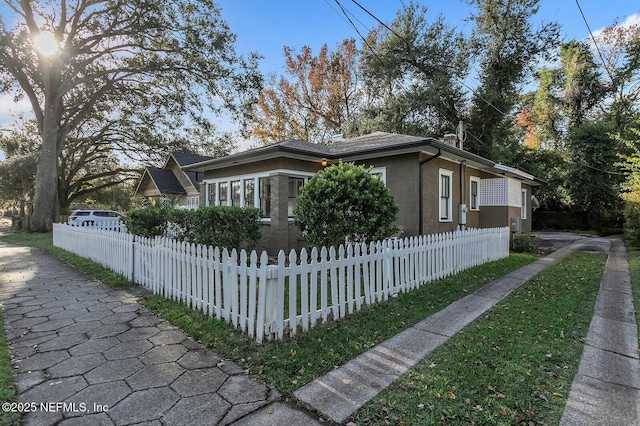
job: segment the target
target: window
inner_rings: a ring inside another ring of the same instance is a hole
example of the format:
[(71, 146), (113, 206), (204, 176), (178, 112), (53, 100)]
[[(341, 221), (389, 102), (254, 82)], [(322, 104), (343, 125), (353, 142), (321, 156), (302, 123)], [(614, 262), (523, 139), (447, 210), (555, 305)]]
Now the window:
[(241, 183), (240, 179), (235, 181), (231, 181), (231, 205), (233, 206), (240, 207), (241, 205)]
[(187, 196), (187, 201), (186, 208), (191, 209), (197, 209), (199, 206), (199, 197), (197, 196), (189, 196), (188, 198)]
[(207, 201), (207, 205), (210, 206), (215, 206), (216, 204), (216, 185), (214, 184), (207, 184), (208, 189), (208, 193), (207, 197), (208, 197)]
[(271, 182), (269, 177), (265, 177), (263, 178), (259, 178), (259, 206), (263, 213), (264, 217), (270, 217), (271, 213)]
[(301, 189), (305, 182), (304, 178), (293, 177), (289, 177), (288, 182), (289, 191), (288, 198), (288, 216), (293, 218), (293, 210), (295, 209), (297, 196), (299, 195)]
[(522, 188), (521, 193), (521, 219), (527, 219), (527, 190)]
[(243, 193), (244, 197), (244, 207), (253, 207), (255, 202), (255, 179), (244, 179), (244, 191)]
[(219, 182), (218, 187), (218, 193), (219, 203), (216, 205), (227, 206), (228, 204), (228, 182)]
[(479, 210), (479, 193), (480, 179), (476, 177), (470, 177), (470, 201), (469, 206), (470, 204), (470, 210)]
[(448, 222), (453, 220), (452, 215), (452, 178), (453, 172), (448, 170), (440, 169), (440, 180), (439, 184), (440, 202), (439, 210), (441, 222)]

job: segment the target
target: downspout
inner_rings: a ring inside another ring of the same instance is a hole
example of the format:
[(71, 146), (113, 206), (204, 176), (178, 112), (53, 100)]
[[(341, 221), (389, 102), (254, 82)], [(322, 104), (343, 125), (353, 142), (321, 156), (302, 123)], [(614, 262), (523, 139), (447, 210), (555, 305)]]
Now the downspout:
[(419, 164), (419, 192), (418, 196), (419, 200), (419, 235), (423, 235), (423, 178), (422, 180), (423, 175), (422, 170), (423, 172), (423, 165), (427, 163), (440, 157), (442, 153), (440, 148), (438, 148), (438, 153), (426, 159), (422, 160)]

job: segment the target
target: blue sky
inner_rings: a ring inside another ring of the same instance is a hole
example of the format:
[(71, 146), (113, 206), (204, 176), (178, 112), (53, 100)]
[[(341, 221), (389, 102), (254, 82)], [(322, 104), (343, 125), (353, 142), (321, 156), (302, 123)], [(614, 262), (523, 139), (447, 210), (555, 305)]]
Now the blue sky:
[[(284, 72), (283, 46), (301, 47), (308, 44), (316, 54), (325, 42), (332, 49), (345, 38), (354, 38), (361, 44), (357, 33), (346, 20), (335, 0), (216, 0), (222, 9), (222, 15), (237, 36), (238, 52), (256, 51), (265, 57), (260, 65), (264, 73), (273, 72), (280, 74)], [(640, 0), (578, 0), (592, 31), (610, 26), (617, 17), (621, 22), (635, 13), (640, 24)], [(535, 19), (542, 21), (555, 21), (560, 24), (567, 39), (585, 39), (589, 33), (575, 0), (541, 0), (539, 12)], [(417, 0), (428, 8), (427, 19), (431, 21), (441, 14), (450, 26), (462, 31), (471, 31), (471, 24), (464, 21), (472, 11), (464, 0)], [(409, 0), (357, 0), (360, 4), (385, 23), (390, 23), (397, 13)], [(339, 0), (341, 5), (356, 17), (351, 18), (358, 28), (364, 37), (370, 28), (377, 26), (377, 22), (363, 11), (351, 0)]]

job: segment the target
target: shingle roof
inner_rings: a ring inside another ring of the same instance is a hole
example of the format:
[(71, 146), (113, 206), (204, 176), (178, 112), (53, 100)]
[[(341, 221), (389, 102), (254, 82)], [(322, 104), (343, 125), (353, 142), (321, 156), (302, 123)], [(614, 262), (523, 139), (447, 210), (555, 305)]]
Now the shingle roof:
[(161, 194), (171, 194), (186, 195), (187, 193), (178, 180), (172, 171), (155, 167), (149, 167), (145, 170), (150, 176), (157, 188)]
[(175, 160), (178, 164), (178, 165), (183, 166), (196, 163), (213, 159), (214, 157), (185, 153), (176, 152), (171, 153), (171, 154)]

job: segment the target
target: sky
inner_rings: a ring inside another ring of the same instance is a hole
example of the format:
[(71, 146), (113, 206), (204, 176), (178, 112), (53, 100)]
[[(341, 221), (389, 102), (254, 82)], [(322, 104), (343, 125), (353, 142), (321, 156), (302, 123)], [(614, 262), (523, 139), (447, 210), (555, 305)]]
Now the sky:
[[(377, 21), (360, 8), (359, 4), (384, 23), (391, 23), (397, 13), (409, 0), (356, 0), (294, 0), (215, 0), (222, 10), (222, 16), (227, 22), (232, 32), (237, 35), (237, 53), (257, 52), (263, 56), (259, 66), (264, 75), (271, 73), (284, 74), (283, 46), (288, 46), (298, 49), (308, 44), (316, 54), (325, 42), (331, 50), (346, 38), (355, 38), (359, 46), (362, 42), (359, 35), (344, 16), (339, 5), (345, 9), (362, 36), (366, 36), (368, 30), (377, 26)], [(612, 24), (617, 18), (621, 23), (628, 19), (640, 24), (640, 0), (578, 0), (589, 26), (594, 32)], [(565, 38), (583, 40), (589, 36), (589, 32), (575, 0), (541, 0), (539, 12), (533, 21), (557, 21), (561, 26)], [(471, 32), (471, 24), (465, 21), (471, 11), (465, 0), (418, 0), (418, 4), (428, 7), (427, 18), (430, 23), (442, 14), (448, 25), (466, 33)], [(30, 105), (26, 99), (16, 103), (11, 95), (0, 95), (0, 130), (14, 123), (13, 114), (30, 110)], [(228, 124), (222, 124), (222, 130), (226, 130)], [(5, 9), (0, 5), (0, 14)]]
[[(290, 46), (298, 49), (308, 44), (316, 54), (325, 42), (331, 50), (346, 38), (355, 38), (360, 46), (361, 38), (344, 16), (339, 5), (345, 9), (363, 36), (379, 24), (357, 5), (362, 6), (380, 20), (388, 24), (395, 18), (396, 14), (410, 0), (356, 0), (316, 0), (216, 0), (222, 9), (222, 15), (238, 38), (237, 45), (239, 53), (258, 52), (264, 57), (260, 65), (264, 73), (274, 72), (280, 74), (284, 73), (283, 46)], [(640, 0), (578, 0), (590, 27), (594, 32), (610, 25), (617, 19), (621, 22), (635, 14), (634, 20), (640, 24)], [(582, 40), (588, 37), (589, 33), (575, 0), (541, 0), (540, 9), (533, 21), (555, 21), (560, 24), (567, 40), (574, 39)], [(449, 26), (469, 34), (473, 25), (465, 21), (472, 10), (464, 0), (417, 0), (418, 3), (427, 7), (427, 18), (430, 23), (441, 14)]]

